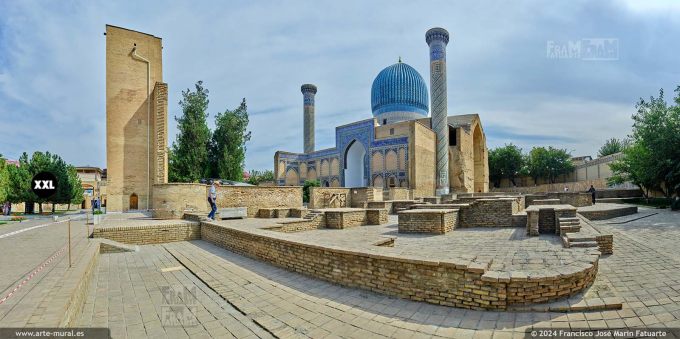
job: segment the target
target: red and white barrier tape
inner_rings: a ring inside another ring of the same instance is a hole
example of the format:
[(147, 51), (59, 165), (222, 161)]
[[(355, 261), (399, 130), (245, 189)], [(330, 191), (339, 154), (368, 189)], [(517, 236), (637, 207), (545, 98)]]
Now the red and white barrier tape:
[(11, 236), (14, 235), (28, 231), (48, 226), (54, 224), (56, 224), (68, 221), (70, 219), (65, 219), (67, 220), (64, 220), (42, 224), (11, 232), (0, 235), (0, 239), (6, 238)]
[(35, 275), (41, 271), (48, 265), (65, 250), (66, 250), (67, 246), (64, 246), (56, 252), (49, 258), (39, 266), (23, 280), (10, 292), (4, 297), (0, 300), (0, 304), (4, 303), (8, 299), (15, 293), (32, 279)]

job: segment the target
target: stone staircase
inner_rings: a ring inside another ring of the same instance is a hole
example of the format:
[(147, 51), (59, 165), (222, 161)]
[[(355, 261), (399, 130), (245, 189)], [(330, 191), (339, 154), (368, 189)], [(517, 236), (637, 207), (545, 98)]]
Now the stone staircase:
[(318, 210), (309, 210), (306, 214), (302, 219), (309, 221), (313, 221), (314, 220), (319, 216), (323, 215), (323, 212)]
[(569, 248), (575, 247), (584, 248), (597, 248), (598, 244), (596, 240), (596, 235), (592, 232), (581, 232), (581, 220), (577, 217), (558, 217), (558, 223), (563, 246)]
[(580, 221), (577, 217), (558, 217), (557, 220), (558, 220), (559, 232), (560, 236), (563, 236), (568, 233), (575, 233), (579, 232), (581, 228)]

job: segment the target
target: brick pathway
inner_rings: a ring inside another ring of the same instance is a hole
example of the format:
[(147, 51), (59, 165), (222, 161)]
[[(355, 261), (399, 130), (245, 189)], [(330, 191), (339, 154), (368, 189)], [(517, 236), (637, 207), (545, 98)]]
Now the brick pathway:
[(141, 251), (101, 255), (98, 271), (89, 292), (81, 317), (78, 322), (79, 326), (94, 327), (109, 327), (113, 338), (141, 338), (145, 337), (172, 338), (234, 338), (272, 338), (270, 334), (235, 309), (184, 268), (160, 245), (143, 246)]
[[(2, 251), (0, 258), (0, 299), (4, 297), (59, 250), (67, 244), (67, 223), (52, 223), (52, 219), (40, 218), (12, 225), (11, 229), (3, 227), (1, 235), (41, 225), (48, 224), (47, 226), (29, 230), (0, 239), (0, 247)], [(33, 275), (29, 281), (23, 285), (8, 299), (0, 305), (0, 326), (23, 326), (27, 324), (43, 299), (59, 281), (68, 266), (68, 251), (64, 250), (42, 269)], [(76, 255), (87, 244), (85, 224), (85, 220), (77, 220), (72, 222), (71, 235), (71, 241), (73, 249), (73, 263), (77, 262), (80, 258)]]
[[(93, 326), (111, 326), (115, 337), (145, 335), (191, 335), (198, 333), (220, 337), (226, 333), (240, 338), (245, 336), (310, 337), (314, 338), (333, 337), (372, 338), (376, 337), (413, 338), (437, 337), (454, 338), (523, 338), (527, 329), (544, 327), (565, 328), (680, 327), (680, 250), (676, 244), (680, 243), (680, 214), (663, 211), (658, 215), (623, 224), (595, 223), (596, 227), (615, 234), (615, 254), (600, 258), (600, 278), (595, 285), (599, 293), (614, 293), (624, 299), (623, 309), (616, 311), (560, 313), (472, 311), (403, 300), (361, 290), (343, 287), (287, 271), (225, 250), (203, 241), (182, 242), (160, 245), (142, 246), (142, 252), (104, 255), (100, 264), (97, 285), (85, 306), (82, 324)], [(199, 326), (163, 327), (163, 286), (184, 286), (196, 289)], [(162, 273), (160, 269), (184, 265), (186, 269)], [(212, 328), (216, 322), (222, 325)]]

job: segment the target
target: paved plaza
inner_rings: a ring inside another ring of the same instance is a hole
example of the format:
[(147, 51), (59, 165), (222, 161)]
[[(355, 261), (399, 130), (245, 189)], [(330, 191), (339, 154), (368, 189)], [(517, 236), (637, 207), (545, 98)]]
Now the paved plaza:
[[(80, 321), (84, 325), (112, 327), (113, 337), (137, 337), (141, 335), (166, 337), (310, 337), (314, 338), (333, 337), (370, 338), (374, 337), (417, 338), (437, 337), (454, 338), (521, 338), (529, 328), (567, 328), (680, 327), (680, 250), (675, 246), (680, 240), (680, 214), (666, 210), (641, 210), (641, 214), (593, 223), (599, 228), (613, 233), (615, 238), (615, 254), (601, 257), (597, 280), (591, 288), (620, 297), (624, 301), (622, 310), (559, 313), (541, 312), (513, 312), (473, 311), (399, 299), (362, 290), (343, 287), (287, 271), (228, 251), (201, 240), (142, 246), (139, 252), (117, 253), (103, 255)], [(510, 237), (515, 229), (478, 231), (491, 237)], [(451, 232), (463, 234), (475, 229)], [(175, 312), (166, 311), (173, 305)]]

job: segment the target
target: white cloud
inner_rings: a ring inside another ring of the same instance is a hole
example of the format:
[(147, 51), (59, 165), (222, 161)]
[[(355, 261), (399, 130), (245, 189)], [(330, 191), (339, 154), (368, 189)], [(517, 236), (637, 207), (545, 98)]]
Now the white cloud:
[[(164, 38), (164, 79), (169, 85), (170, 141), (174, 138), (181, 91), (202, 79), (210, 92), (210, 114), (236, 107), (244, 96), (248, 102), (251, 115), (252, 140), (248, 145), (246, 168), (272, 168), (274, 150), (302, 150), (302, 98), (298, 87), (304, 82), (318, 85), (316, 122), (317, 148), (333, 147), (335, 126), (370, 117), (370, 86), (375, 74), (401, 57), (428, 80), (428, 53), (424, 38), (425, 31), (432, 26), (444, 26), (453, 34), (449, 49), (449, 114), (479, 112), (491, 144), (511, 141), (529, 148), (534, 143), (550, 142), (580, 154), (592, 154), (606, 138), (627, 135), (634, 101), (641, 96), (656, 95), (661, 86), (671, 91), (677, 84), (677, 46), (660, 37), (680, 34), (680, 25), (666, 13), (633, 4), (622, 10), (617, 2), (592, 2), (581, 1), (550, 3), (531, 1), (512, 2), (449, 2), (409, 3), (344, 1), (323, 3), (297, 2), (240, 3), (228, 6), (221, 2), (173, 3), (157, 2), (85, 2), (48, 4), (30, 1), (0, 2), (0, 118), (0, 153), (16, 157), (21, 151), (48, 150), (62, 154), (68, 162), (105, 167), (105, 41), (103, 32), (107, 23), (147, 32)], [(577, 39), (591, 37), (614, 37), (621, 40), (620, 61), (594, 64), (576, 60), (546, 60), (546, 41)]]

